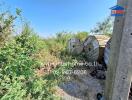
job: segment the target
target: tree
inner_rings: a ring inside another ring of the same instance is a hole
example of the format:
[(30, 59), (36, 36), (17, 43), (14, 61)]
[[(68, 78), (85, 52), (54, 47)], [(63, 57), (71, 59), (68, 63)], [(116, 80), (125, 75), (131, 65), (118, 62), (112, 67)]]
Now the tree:
[(112, 34), (113, 26), (113, 20), (110, 16), (107, 18), (102, 22), (97, 23), (96, 27), (95, 28), (91, 30), (91, 33), (97, 34), (101, 34), (110, 35)]
[(20, 16), (20, 12), (21, 13), (19, 9), (19, 13), (17, 8), (16, 11), (16, 15), (12, 15), (9, 11), (7, 11), (0, 13), (0, 45), (6, 44), (4, 43), (7, 42), (11, 39), (9, 39), (13, 32), (14, 24), (15, 19), (19, 16)]

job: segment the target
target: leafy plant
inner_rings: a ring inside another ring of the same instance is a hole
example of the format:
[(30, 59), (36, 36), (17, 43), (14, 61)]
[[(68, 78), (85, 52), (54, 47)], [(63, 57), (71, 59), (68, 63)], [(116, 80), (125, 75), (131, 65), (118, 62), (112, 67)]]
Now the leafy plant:
[(79, 33), (75, 34), (75, 37), (81, 40), (82, 41), (83, 41), (88, 37), (89, 33), (87, 32), (77, 32)]
[(7, 10), (7, 11), (0, 13), (0, 45), (4, 45), (5, 43), (5, 42), (9, 41), (12, 35), (13, 35), (14, 27), (14, 21), (19, 17), (20, 17), (21, 12), (20, 9), (18, 13), (18, 9), (16, 9), (16, 15), (11, 14), (10, 11)]
[(102, 22), (97, 23), (97, 25), (93, 30), (92, 28), (91, 33), (98, 34), (102, 34), (106, 35), (111, 36), (113, 27), (113, 19), (110, 17), (107, 18)]

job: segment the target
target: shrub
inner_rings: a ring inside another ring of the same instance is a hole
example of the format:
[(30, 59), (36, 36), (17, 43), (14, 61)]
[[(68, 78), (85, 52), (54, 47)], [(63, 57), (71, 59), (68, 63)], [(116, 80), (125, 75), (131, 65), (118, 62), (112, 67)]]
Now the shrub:
[[(25, 99), (40, 100), (59, 100), (60, 98), (55, 96), (54, 93), (55, 91), (54, 86), (57, 85), (60, 80), (59, 78), (63, 76), (62, 73), (57, 74), (57, 77), (55, 73), (52, 73), (43, 77), (44, 76), (38, 77), (35, 72), (35, 71), (40, 65), (39, 61), (38, 63), (39, 58), (32, 57), (40, 51), (38, 50), (44, 50), (45, 46), (46, 45), (44, 41), (34, 34), (34, 33), (30, 28), (30, 27), (26, 25), (23, 27), (25, 27), (20, 35), (18, 35), (11, 41), (7, 43), (2, 47), (0, 49), (0, 93), (0, 99), (3, 100), (21, 100)], [(57, 67), (63, 69), (64, 69), (64, 67), (60, 66), (62, 67)], [(55, 69), (56, 71), (60, 71), (60, 69)]]
[(11, 14), (10, 11), (5, 11), (1, 13), (0, 14), (0, 46), (2, 46), (7, 42), (11, 40), (11, 36), (13, 35), (14, 27), (14, 22), (19, 16), (20, 18), (20, 12), (21, 14), (20, 9), (18, 14), (18, 9), (16, 9), (16, 15)]
[(82, 41), (83, 41), (88, 37), (89, 33), (87, 32), (77, 32), (79, 33), (75, 34), (75, 37), (81, 40)]

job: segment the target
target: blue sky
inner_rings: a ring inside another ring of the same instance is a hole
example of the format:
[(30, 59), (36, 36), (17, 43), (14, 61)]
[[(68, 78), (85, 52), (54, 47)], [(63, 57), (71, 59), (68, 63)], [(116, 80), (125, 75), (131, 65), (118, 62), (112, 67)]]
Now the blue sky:
[(29, 21), (31, 25), (34, 29), (39, 35), (44, 37), (51, 36), (58, 32), (65, 31), (75, 32), (80, 31), (88, 31), (96, 25), (96, 23), (101, 21), (109, 15), (110, 15), (110, 10), (109, 8), (115, 5), (116, 5), (116, 0), (6, 0), (8, 1), (4, 1), (11, 7), (12, 13), (14, 8), (21, 8), (22, 10), (22, 15)]

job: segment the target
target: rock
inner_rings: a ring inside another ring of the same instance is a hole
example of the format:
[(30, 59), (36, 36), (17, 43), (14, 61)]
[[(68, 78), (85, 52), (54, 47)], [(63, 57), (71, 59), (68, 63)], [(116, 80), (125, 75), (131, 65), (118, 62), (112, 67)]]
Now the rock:
[(106, 79), (106, 75), (105, 71), (99, 70), (95, 70), (90, 73), (90, 74), (92, 77), (96, 77), (97, 79), (104, 80)]

